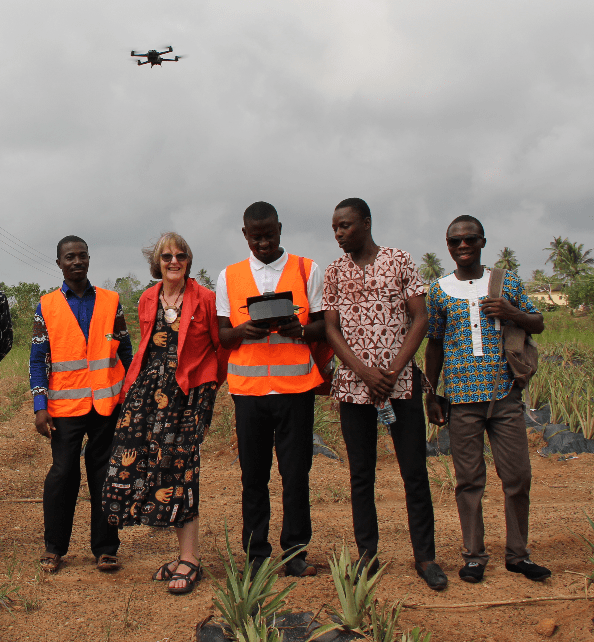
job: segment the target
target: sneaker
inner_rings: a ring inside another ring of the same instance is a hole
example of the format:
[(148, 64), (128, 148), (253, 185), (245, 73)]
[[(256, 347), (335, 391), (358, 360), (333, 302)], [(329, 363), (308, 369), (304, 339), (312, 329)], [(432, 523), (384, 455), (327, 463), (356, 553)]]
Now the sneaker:
[(476, 583), (481, 582), (483, 578), (485, 566), (477, 562), (467, 562), (464, 567), (459, 570), (459, 577), (464, 581), (471, 583)]
[(295, 557), (285, 564), (285, 576), (303, 577), (310, 576), (314, 576), (317, 574), (317, 570), (315, 566), (307, 563), (305, 559), (300, 557)]
[(551, 571), (547, 568), (536, 564), (529, 559), (526, 559), (514, 564), (507, 562), (505, 565), (507, 570), (514, 573), (521, 573), (527, 578), (534, 581), (542, 581), (551, 577)]

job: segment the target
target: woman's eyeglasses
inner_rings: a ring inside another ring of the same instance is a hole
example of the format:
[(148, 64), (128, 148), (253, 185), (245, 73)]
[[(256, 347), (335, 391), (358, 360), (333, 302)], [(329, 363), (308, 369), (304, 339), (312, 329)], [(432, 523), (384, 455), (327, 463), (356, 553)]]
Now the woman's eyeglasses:
[(454, 248), (459, 247), (463, 240), (467, 246), (476, 246), (484, 237), (480, 235), (472, 234), (474, 235), (459, 236), (451, 237), (447, 237), (446, 241), (448, 246)]
[[(160, 257), (163, 262), (167, 263), (171, 262), (174, 256), (173, 254), (169, 253), (161, 253)], [(179, 253), (175, 255), (175, 257), (179, 263), (188, 259), (188, 254), (186, 253)]]

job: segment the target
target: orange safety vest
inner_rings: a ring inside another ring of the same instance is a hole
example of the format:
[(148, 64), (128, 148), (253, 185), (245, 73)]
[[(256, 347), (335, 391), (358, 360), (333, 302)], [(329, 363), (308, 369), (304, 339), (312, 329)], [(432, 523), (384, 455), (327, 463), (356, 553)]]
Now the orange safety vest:
[(118, 403), (125, 376), (125, 369), (116, 353), (120, 342), (113, 338), (114, 323), (119, 301), (118, 293), (96, 287), (96, 298), (87, 341), (61, 289), (56, 290), (41, 297), (41, 310), (48, 332), (51, 355), (51, 370), (48, 389), (48, 412), (53, 417), (65, 417), (86, 415), (94, 406), (99, 415), (110, 416)]
[[(306, 392), (318, 386), (323, 380), (315, 364), (308, 344), (301, 340), (282, 336), (273, 331), (269, 336), (259, 340), (243, 340), (240, 346), (231, 352), (228, 365), (228, 382), (230, 392), (236, 394), (262, 396), (274, 391), (283, 394)], [(249, 259), (227, 267), (226, 272), (227, 289), (230, 306), (230, 322), (234, 328), (250, 318), (239, 309), (245, 306), (248, 297), (261, 295), (252, 274)], [(297, 313), (303, 325), (309, 322), (309, 306), (306, 287), (299, 268), (299, 257), (289, 254), (288, 259), (276, 288), (277, 292), (292, 291), (294, 304), (301, 307), (302, 311)], [(304, 259), (307, 280), (311, 271), (312, 260)]]

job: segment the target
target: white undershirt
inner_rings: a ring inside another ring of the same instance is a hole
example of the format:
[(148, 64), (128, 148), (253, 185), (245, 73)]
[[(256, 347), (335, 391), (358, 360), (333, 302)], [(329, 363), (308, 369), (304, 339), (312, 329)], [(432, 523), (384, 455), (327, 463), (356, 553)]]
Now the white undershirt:
[[(443, 278), (439, 279), (439, 284), (445, 294), (453, 298), (464, 299), (468, 301), (473, 351), (474, 356), (484, 356), (483, 349), (480, 315), (480, 299), (488, 296), (489, 283), (491, 272), (488, 268), (484, 268), (483, 275), (480, 279), (466, 280), (460, 280), (452, 273)], [(500, 331), (500, 320), (495, 318), (495, 330)]]

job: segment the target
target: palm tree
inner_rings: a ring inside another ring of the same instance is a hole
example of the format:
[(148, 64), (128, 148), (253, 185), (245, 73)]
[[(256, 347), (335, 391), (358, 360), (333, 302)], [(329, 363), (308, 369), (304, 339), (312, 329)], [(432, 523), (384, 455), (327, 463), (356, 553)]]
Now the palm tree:
[(207, 269), (201, 268), (198, 273), (196, 277), (199, 283), (211, 291), (215, 291), (215, 284), (212, 280), (208, 274)]
[(549, 256), (545, 262), (545, 264), (551, 261), (555, 267), (558, 256), (561, 250), (566, 243), (568, 243), (568, 239), (566, 238), (562, 240), (561, 236), (554, 237), (554, 238), (547, 248), (543, 248), (543, 251), (547, 251), (550, 252)]
[(581, 275), (592, 271), (592, 266), (594, 266), (594, 258), (589, 257), (593, 249), (583, 251), (584, 244), (571, 243), (566, 239), (558, 253), (555, 263), (555, 271), (565, 279), (572, 283)]
[(423, 262), (420, 266), (419, 270), (424, 282), (428, 283), (437, 279), (443, 275), (444, 270), (441, 264), (441, 260), (437, 257), (435, 253), (427, 253), (423, 255)]
[(505, 246), (503, 250), (499, 252), (499, 260), (495, 263), (495, 267), (504, 269), (516, 272), (520, 265), (516, 257), (515, 252), (508, 247)]

